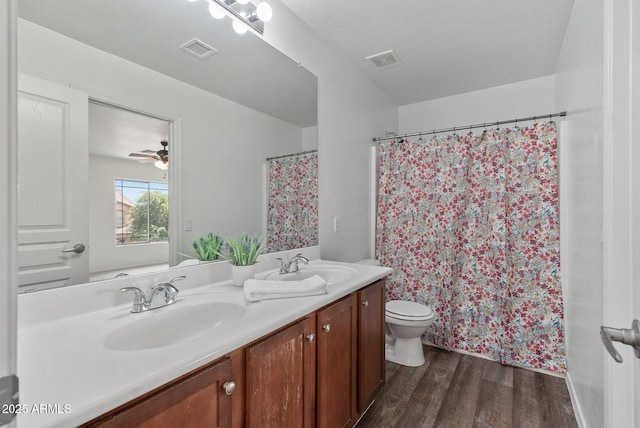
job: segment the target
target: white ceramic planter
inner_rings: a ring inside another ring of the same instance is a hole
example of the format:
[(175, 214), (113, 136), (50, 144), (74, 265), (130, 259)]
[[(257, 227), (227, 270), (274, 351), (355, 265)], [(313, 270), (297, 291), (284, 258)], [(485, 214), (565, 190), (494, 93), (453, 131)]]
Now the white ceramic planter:
[(248, 279), (253, 279), (255, 275), (255, 263), (254, 265), (240, 266), (232, 265), (232, 284), (236, 286), (243, 286), (245, 281)]

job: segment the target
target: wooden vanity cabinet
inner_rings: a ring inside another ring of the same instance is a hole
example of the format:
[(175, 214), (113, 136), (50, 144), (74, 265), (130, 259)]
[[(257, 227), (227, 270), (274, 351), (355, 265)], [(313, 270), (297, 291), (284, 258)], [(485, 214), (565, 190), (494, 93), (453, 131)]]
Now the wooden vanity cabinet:
[(385, 383), (385, 280), (380, 280), (358, 292), (358, 410), (360, 414), (364, 413)]
[[(239, 349), (222, 358), (131, 401), (83, 425), (87, 427), (117, 428), (122, 427), (168, 428), (179, 427), (218, 427), (293, 428), (310, 427), (329, 428), (352, 427), (367, 409), (384, 383), (385, 370), (384, 347), (384, 280), (380, 280)], [(230, 391), (228, 382), (235, 382), (235, 391)]]
[(184, 376), (162, 387), (124, 405), (82, 426), (85, 427), (118, 428), (125, 427), (158, 428), (181, 427), (209, 427), (232, 428), (232, 402), (228, 383), (232, 376), (232, 358), (226, 358), (204, 368)]
[(246, 348), (246, 379), (245, 414), (247, 427), (264, 428), (290, 428), (313, 427), (315, 422), (316, 386), (316, 366), (315, 313)]
[(322, 428), (351, 427), (362, 416), (384, 384), (385, 380), (385, 328), (384, 324), (385, 282), (380, 280), (317, 312), (317, 330), (318, 334), (317, 355), (317, 427)]
[(353, 294), (317, 312), (317, 330), (318, 334), (317, 353), (317, 428), (332, 428), (349, 427), (353, 425), (357, 419), (357, 409), (356, 405), (357, 391), (357, 371), (358, 319), (357, 296)]

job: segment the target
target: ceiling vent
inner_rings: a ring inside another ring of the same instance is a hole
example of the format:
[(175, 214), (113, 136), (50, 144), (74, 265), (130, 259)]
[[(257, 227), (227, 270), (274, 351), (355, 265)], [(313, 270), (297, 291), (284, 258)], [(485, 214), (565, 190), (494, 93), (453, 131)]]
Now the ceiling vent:
[(218, 52), (216, 49), (199, 40), (195, 38), (180, 46), (181, 49), (190, 54), (193, 55), (202, 60)]
[(397, 65), (402, 64), (402, 62), (396, 53), (392, 50), (388, 50), (377, 54), (366, 57), (377, 69), (381, 69), (386, 68)]

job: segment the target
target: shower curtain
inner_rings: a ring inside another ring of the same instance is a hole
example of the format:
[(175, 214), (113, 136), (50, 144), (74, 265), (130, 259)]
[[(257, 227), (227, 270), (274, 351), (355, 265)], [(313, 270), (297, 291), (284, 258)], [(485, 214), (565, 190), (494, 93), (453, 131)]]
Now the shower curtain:
[(267, 223), (267, 252), (274, 252), (317, 245), (318, 241), (318, 190), (317, 181), (318, 159), (317, 152), (313, 152), (268, 160), (268, 200)]
[(426, 141), (381, 143), (379, 147), (376, 253), (382, 264), (395, 269), (387, 283), (387, 298), (415, 301), (430, 307), (436, 312), (436, 318), (425, 338), (437, 346), (482, 354), (505, 364), (562, 372), (566, 371), (565, 358), (562, 294), (559, 273), (559, 198), (556, 124), (549, 122), (523, 128), (495, 129), (480, 134), (434, 136)]

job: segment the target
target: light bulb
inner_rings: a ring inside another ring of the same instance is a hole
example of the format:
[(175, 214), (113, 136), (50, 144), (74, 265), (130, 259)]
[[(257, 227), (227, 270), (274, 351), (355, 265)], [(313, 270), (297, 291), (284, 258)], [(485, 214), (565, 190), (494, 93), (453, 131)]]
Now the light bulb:
[(154, 165), (155, 167), (162, 170), (167, 170), (168, 168), (168, 164), (163, 162), (162, 160), (159, 160), (154, 163)]
[(273, 14), (271, 6), (266, 2), (262, 2), (257, 5), (257, 10), (256, 10), (258, 18), (262, 21), (267, 22), (271, 20)]
[(241, 35), (247, 32), (248, 28), (246, 24), (237, 19), (234, 19), (232, 25), (233, 28), (236, 33)]
[(214, 1), (210, 1), (209, 8), (209, 12), (213, 18), (218, 19), (223, 19), (226, 14), (223, 8), (218, 4)]

